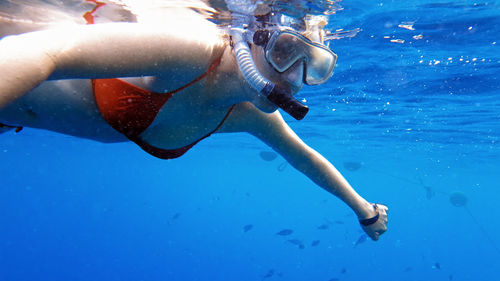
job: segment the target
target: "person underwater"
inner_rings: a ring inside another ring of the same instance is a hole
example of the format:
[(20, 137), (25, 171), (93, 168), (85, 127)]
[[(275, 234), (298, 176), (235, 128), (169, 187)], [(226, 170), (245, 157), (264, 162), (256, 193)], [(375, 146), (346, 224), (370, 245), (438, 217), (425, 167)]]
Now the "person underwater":
[(387, 230), (387, 206), (370, 203), (358, 194), (336, 168), (319, 153), (304, 143), (288, 125), (277, 109), (280, 108), (299, 121), (305, 117), (309, 109), (293, 96), (305, 85), (322, 85), (332, 76), (338, 56), (324, 44), (324, 28), (328, 22), (326, 16), (308, 16), (292, 20), (279, 12), (238, 17), (228, 26), (220, 27), (189, 7), (164, 10), (162, 24), (147, 22), (148, 17), (138, 17), (138, 22), (103, 23), (41, 27), (35, 24), (18, 26), (0, 23), (0, 67), (4, 70), (0, 76), (0, 122), (3, 128), (29, 127), (43, 129), (107, 143), (133, 141), (151, 155), (164, 159), (176, 158), (186, 153), (202, 140), (212, 134), (246, 132), (256, 137), (282, 156), (295, 168), (325, 190), (339, 198), (355, 212), (364, 231), (375, 241)]

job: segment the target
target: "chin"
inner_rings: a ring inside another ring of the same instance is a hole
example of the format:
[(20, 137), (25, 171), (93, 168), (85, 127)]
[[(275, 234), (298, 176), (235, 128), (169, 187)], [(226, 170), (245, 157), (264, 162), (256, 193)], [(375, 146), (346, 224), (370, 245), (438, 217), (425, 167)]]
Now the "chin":
[(305, 84), (301, 83), (298, 85), (290, 85), (290, 89), (293, 95), (297, 94), (303, 87), (304, 85)]
[(297, 83), (298, 82), (293, 83), (285, 81), (281, 81), (278, 83), (276, 83), (276, 85), (291, 92), (291, 94), (295, 96), (299, 91), (303, 88), (304, 84), (303, 82)]
[(267, 104), (259, 104), (255, 106), (261, 111), (269, 114), (275, 112), (278, 108), (279, 107), (270, 102), (265, 103)]
[(257, 95), (256, 98), (250, 101), (256, 108), (265, 113), (271, 113), (275, 112), (278, 108), (275, 104), (271, 102), (265, 97), (261, 95)]

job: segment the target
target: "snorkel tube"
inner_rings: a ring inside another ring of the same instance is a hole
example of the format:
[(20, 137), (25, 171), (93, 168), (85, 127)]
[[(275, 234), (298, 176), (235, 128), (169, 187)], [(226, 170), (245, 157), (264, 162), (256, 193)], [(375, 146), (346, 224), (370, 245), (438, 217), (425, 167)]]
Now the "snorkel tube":
[(227, 7), (232, 11), (233, 19), (233, 24), (230, 30), (230, 34), (232, 38), (233, 47), (237, 63), (240, 70), (247, 82), (260, 94), (266, 97), (270, 101), (298, 120), (303, 119), (308, 112), (309, 108), (293, 97), (292, 92), (276, 85), (264, 77), (258, 70), (254, 62), (245, 36), (247, 31), (244, 27), (246, 23), (248, 26), (248, 18), (241, 14), (235, 13), (234, 4), (241, 5), (241, 1), (226, 0)]

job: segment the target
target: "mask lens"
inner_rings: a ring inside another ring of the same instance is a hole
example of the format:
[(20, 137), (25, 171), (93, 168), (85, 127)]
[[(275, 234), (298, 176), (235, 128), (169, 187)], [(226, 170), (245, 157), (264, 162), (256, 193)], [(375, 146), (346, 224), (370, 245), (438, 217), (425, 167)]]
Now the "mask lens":
[(269, 62), (275, 67), (277, 71), (282, 72), (286, 71), (289, 68), (298, 60), (304, 57), (304, 53), (303, 44), (298, 38), (288, 33), (282, 33), (275, 37), (277, 38), (272, 38), (270, 43), (272, 44), (266, 54)]
[(286, 31), (274, 33), (266, 47), (266, 58), (278, 72), (283, 72), (290, 68), (298, 60), (304, 59), (306, 71), (305, 83), (309, 85), (314, 85), (326, 82), (332, 74), (338, 57), (324, 45), (312, 42), (301, 35)]
[(332, 52), (324, 47), (315, 46), (314, 48), (308, 48), (307, 51), (308, 51), (307, 55), (308, 59), (306, 65), (306, 84), (311, 85), (315, 85), (324, 83), (330, 78), (333, 73), (334, 68), (336, 64), (337, 59), (337, 55)]

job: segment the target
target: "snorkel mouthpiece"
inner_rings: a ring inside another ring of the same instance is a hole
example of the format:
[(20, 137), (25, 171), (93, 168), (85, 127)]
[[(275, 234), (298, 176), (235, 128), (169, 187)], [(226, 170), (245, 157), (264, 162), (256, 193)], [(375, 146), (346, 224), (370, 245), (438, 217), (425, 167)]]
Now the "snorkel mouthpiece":
[(301, 120), (305, 117), (309, 110), (309, 108), (293, 97), (290, 91), (288, 91), (280, 87), (275, 85), (273, 89), (267, 97), (269, 101), (273, 102), (276, 105), (292, 116), (294, 118), (297, 120)]

